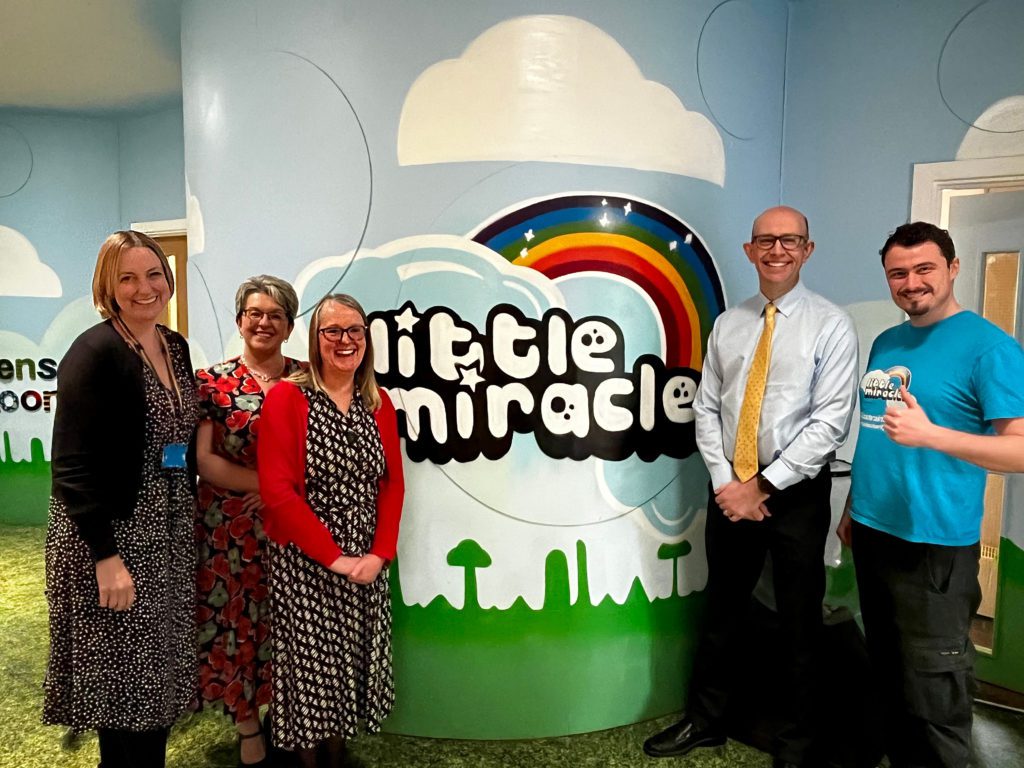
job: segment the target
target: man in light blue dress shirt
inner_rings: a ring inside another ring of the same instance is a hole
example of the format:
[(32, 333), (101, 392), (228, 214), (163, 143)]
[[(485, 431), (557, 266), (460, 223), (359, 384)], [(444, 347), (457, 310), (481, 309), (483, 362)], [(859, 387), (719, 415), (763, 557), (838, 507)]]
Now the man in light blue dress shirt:
[[(784, 683), (778, 692), (778, 709), (785, 723), (776, 736), (775, 766), (803, 765), (813, 738), (814, 679), (825, 589), (824, 546), (831, 518), (829, 461), (847, 436), (856, 392), (858, 345), (853, 322), (843, 310), (799, 284), (800, 270), (814, 251), (805, 215), (790, 207), (775, 207), (757, 216), (745, 252), (758, 274), (760, 292), (720, 316), (712, 329), (695, 404), (697, 444), (711, 475), (706, 531), (708, 568), (707, 613), (689, 690), (688, 709), (683, 720), (644, 742), (644, 752), (653, 757), (681, 756), (697, 747), (723, 745), (729, 727), (724, 716), (734, 681), (730, 674), (736, 658), (757, 652), (758, 638), (740, 636), (740, 625), (768, 554), (772, 554), (774, 589), (787, 657), (764, 660), (777, 668)], [(734, 467), (738, 425), (752, 362), (765, 324), (767, 304), (775, 305), (770, 357), (756, 437), (758, 472), (744, 482)]]

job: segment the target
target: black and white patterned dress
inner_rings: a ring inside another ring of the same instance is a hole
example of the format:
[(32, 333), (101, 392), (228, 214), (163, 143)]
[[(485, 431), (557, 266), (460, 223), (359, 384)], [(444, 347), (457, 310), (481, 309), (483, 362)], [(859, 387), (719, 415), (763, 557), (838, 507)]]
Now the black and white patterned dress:
[(103, 728), (139, 731), (169, 727), (194, 699), (197, 685), (197, 658), (195, 610), (197, 556), (194, 535), (195, 498), (186, 471), (161, 469), (163, 449), (168, 443), (190, 443), (199, 415), (190, 365), (178, 345), (169, 344), (174, 372), (182, 394), (183, 408), (174, 408), (168, 391), (148, 366), (143, 366), (146, 413), (146, 434), (142, 481), (135, 510), (127, 519), (112, 521), (118, 551), (134, 581), (137, 602), (127, 611), (117, 612), (99, 606), (94, 561), (62, 501), (51, 498), (46, 547), (46, 589), (50, 612), (50, 654), (44, 684), (44, 723), (69, 725), (76, 730)]
[[(305, 556), (293, 543), (283, 547), (273, 542), (268, 553), (273, 624), (272, 640), (274, 667), (272, 705), (275, 743), (287, 749), (307, 749), (332, 736), (354, 737), (360, 720), (370, 733), (379, 730), (380, 723), (390, 712), (394, 702), (391, 656), (391, 607), (387, 568), (369, 586), (352, 583)], [(361, 556), (370, 551), (376, 526), (378, 482), (386, 467), (380, 434), (375, 419), (356, 394), (347, 414), (341, 412), (326, 394), (304, 387), (309, 410), (306, 444), (305, 484), (308, 503), (346, 555)]]

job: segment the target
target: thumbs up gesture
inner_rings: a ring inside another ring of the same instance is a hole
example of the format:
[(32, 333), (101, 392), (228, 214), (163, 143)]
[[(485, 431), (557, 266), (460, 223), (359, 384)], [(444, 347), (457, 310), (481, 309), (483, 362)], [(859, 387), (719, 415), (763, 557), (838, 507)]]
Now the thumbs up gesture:
[(934, 436), (937, 428), (930, 420), (924, 410), (913, 395), (907, 390), (905, 385), (900, 387), (900, 392), (904, 407), (896, 405), (889, 405), (884, 416), (883, 424), (884, 430), (888, 437), (898, 444), (910, 447), (927, 447)]

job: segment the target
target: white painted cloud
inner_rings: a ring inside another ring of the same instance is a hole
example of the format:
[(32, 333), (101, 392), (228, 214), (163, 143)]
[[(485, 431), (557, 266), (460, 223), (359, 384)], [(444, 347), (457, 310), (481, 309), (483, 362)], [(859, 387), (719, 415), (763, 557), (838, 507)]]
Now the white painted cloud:
[(60, 297), (62, 293), (62, 285), (56, 272), (50, 267), (42, 262), (33, 244), (20, 232), (12, 228), (0, 225), (0, 296), (48, 297)]
[(1002, 157), (1017, 155), (1024, 155), (1024, 95), (1016, 95), (1001, 100), (990, 106), (975, 122), (975, 126), (968, 129), (957, 152), (956, 159), (964, 159)]
[(493, 160), (540, 161), (614, 166), (686, 175), (725, 185), (724, 146), (720, 135), (708, 118), (686, 109), (676, 94), (663, 84), (645, 79), (635, 61), (615, 39), (599, 28), (574, 16), (524, 16), (496, 24), (475, 39), (460, 58), (441, 61), (427, 68), (411, 86), (402, 109), (398, 139), (398, 157), (401, 165)]

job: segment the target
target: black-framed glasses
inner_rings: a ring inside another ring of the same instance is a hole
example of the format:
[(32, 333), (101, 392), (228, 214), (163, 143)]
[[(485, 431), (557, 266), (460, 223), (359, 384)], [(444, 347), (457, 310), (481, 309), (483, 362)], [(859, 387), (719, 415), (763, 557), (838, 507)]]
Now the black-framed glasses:
[(785, 234), (777, 236), (764, 234), (752, 237), (752, 243), (758, 248), (766, 251), (772, 249), (777, 241), (780, 242), (783, 248), (788, 251), (796, 250), (808, 241), (807, 237), (795, 234)]
[(267, 312), (254, 308), (244, 309), (241, 314), (247, 318), (251, 323), (258, 324), (265, 317), (271, 322), (275, 324), (281, 324), (287, 322), (288, 318), (287, 314), (281, 311), (275, 311)]
[(365, 336), (366, 326), (362, 325), (354, 325), (345, 328), (334, 326), (330, 326), (319, 329), (318, 333), (330, 342), (340, 342), (347, 333), (350, 341), (361, 341)]

